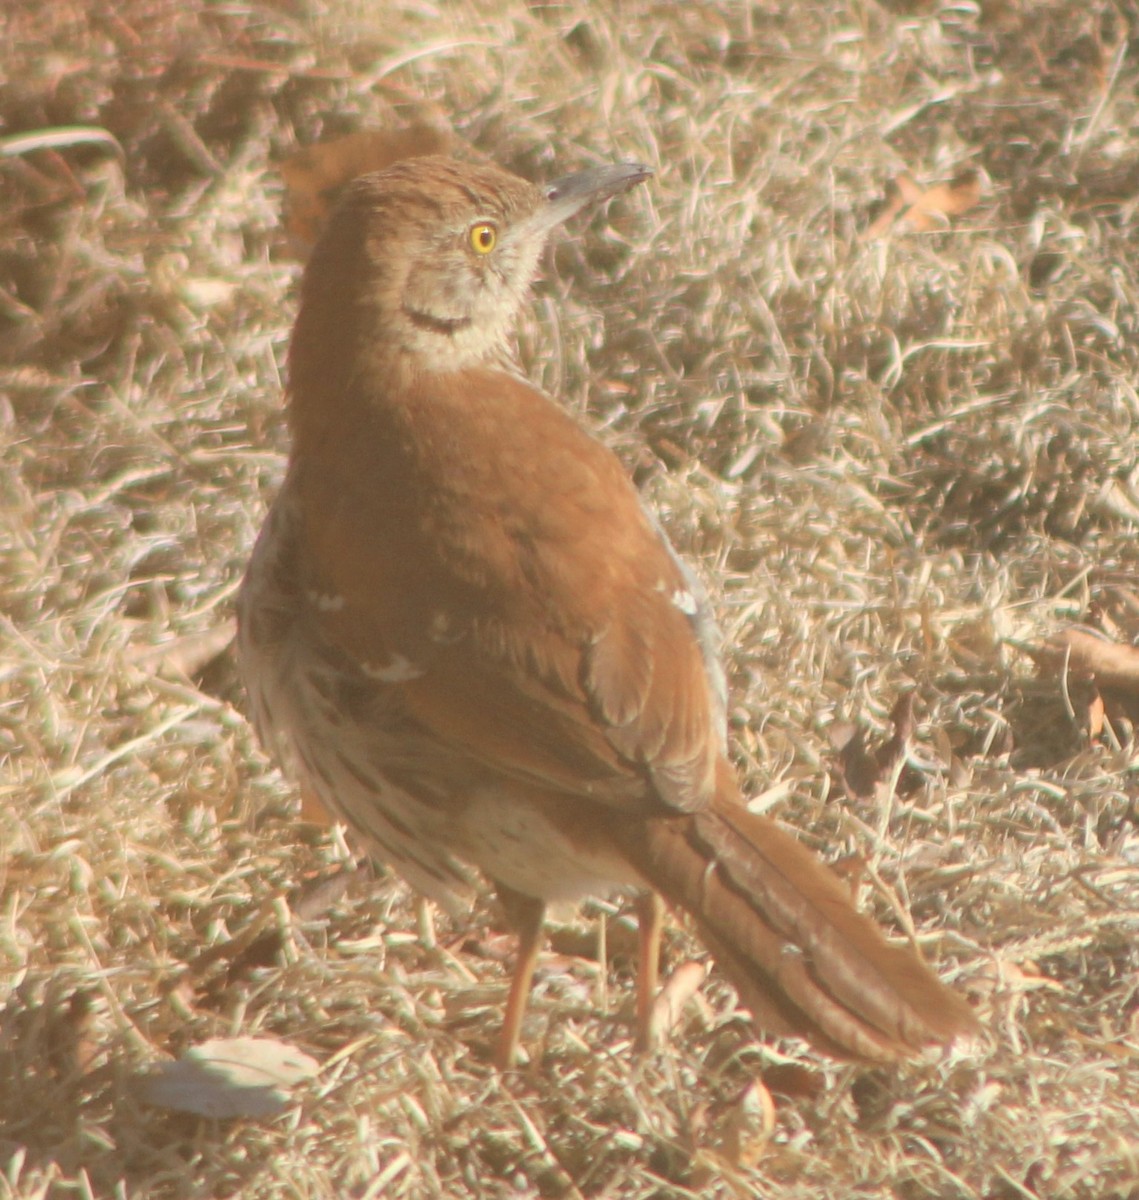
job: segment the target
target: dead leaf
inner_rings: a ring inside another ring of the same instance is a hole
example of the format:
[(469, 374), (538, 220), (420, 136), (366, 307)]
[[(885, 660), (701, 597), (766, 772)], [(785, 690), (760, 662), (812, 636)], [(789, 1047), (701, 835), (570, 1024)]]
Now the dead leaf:
[(80, 989), (72, 993), (63, 1012), (52, 1012), (48, 1018), (51, 1035), (49, 1040), (51, 1065), (63, 1077), (86, 1076), (95, 1068), (100, 1049), (95, 1027), (95, 993), (88, 989)]
[(283, 1111), (293, 1098), (292, 1090), (295, 1085), (315, 1075), (319, 1068), (319, 1062), (288, 1044), (277, 1039), (241, 1037), (210, 1040), (188, 1050), (179, 1061), (155, 1064), (141, 1080), (143, 1099), (150, 1104), (216, 1119), (271, 1117)]
[(324, 827), (334, 824), (337, 819), (329, 811), (312, 788), (302, 783), (299, 788), (299, 793), (301, 805), (300, 812), (300, 819), (304, 822)]
[(1056, 675), (1075, 709), (1077, 701), (1069, 687), (1070, 682), (1093, 685), (1080, 697), (1077, 715), (1093, 740), (1103, 733), (1107, 721), (1127, 720), (1133, 724), (1139, 723), (1139, 647), (1112, 641), (1087, 629), (1069, 628), (1054, 635), (1041, 644), (1026, 648), (1043, 675)]
[(914, 693), (912, 689), (901, 694), (890, 715), (895, 731), (890, 738), (873, 750), (867, 746), (865, 731), (862, 726), (834, 725), (831, 731), (831, 741), (837, 751), (838, 775), (848, 795), (854, 800), (871, 800), (879, 797), (879, 792), (890, 779), (897, 765), (907, 755), (914, 728)]
[(1063, 984), (1044, 975), (1040, 968), (1033, 960), (1025, 958), (1017, 962), (1011, 957), (998, 956), (991, 962), (982, 965), (970, 985), (979, 992), (1001, 991), (1014, 993), (1041, 990), (1060, 992), (1065, 990)]
[(979, 202), (981, 195), (980, 175), (976, 169), (970, 168), (960, 172), (948, 183), (938, 184), (923, 190), (908, 173), (902, 172), (886, 184), (885, 206), (864, 234), (868, 238), (880, 237), (898, 224), (903, 224), (913, 231), (922, 232), (949, 226), (950, 218), (964, 214)]
[(724, 1157), (735, 1168), (753, 1168), (763, 1155), (775, 1128), (776, 1111), (773, 1098), (764, 1083), (754, 1079), (743, 1091), (732, 1106), (724, 1126)]
[(852, 895), (856, 897), (867, 870), (867, 861), (864, 856), (858, 853), (852, 853), (841, 857), (829, 863), (830, 869), (846, 883)]
[(1102, 736), (1106, 722), (1106, 706), (1101, 694), (1097, 691), (1088, 704), (1087, 709), (1087, 723), (1089, 738), (1095, 740)]
[(820, 1071), (812, 1070), (796, 1063), (787, 1062), (774, 1064), (765, 1068), (763, 1072), (763, 1082), (771, 1093), (793, 1100), (818, 1099), (826, 1089), (826, 1078)]
[(305, 147), (281, 164), (280, 170), (287, 189), (285, 225), (299, 257), (305, 258), (318, 236), (343, 187), (353, 179), (368, 173), (385, 169), (404, 159), (452, 152), (458, 141), (449, 130), (426, 124), (414, 124), (401, 129), (364, 130)]
[[(247, 925), (231, 938), (206, 948), (187, 963), (167, 989), (191, 987), (183, 996), (187, 1004), (210, 993), (223, 992), (256, 969), (275, 965), (285, 946), (287, 931), (280, 918), (277, 898), (270, 898), (262, 903)], [(370, 869), (359, 865), (353, 868), (340, 868), (308, 878), (289, 894), (287, 902), (290, 915), (302, 924), (320, 919), (342, 898), (354, 880)]]
[(813, 419), (798, 428), (786, 431), (779, 452), (792, 463), (798, 465), (803, 465), (819, 456), (833, 437), (834, 431), (833, 423), (827, 419)]
[(1139, 647), (1112, 642), (1088, 630), (1070, 628), (1050, 637), (1033, 655), (1042, 664), (1048, 662), (1057, 667), (1066, 659), (1070, 671), (1075, 675), (1093, 679), (1101, 685), (1139, 692)]
[(661, 989), (653, 1003), (646, 1032), (647, 1043), (651, 1046), (660, 1045), (678, 1023), (686, 1005), (697, 993), (707, 978), (709, 971), (709, 963), (691, 961), (683, 964), (674, 971)]
[[(549, 945), (553, 951), (564, 956), (596, 961), (600, 947), (597, 931), (592, 925), (583, 925), (576, 923), (550, 924), (547, 937)], [(612, 962), (617, 959), (635, 959), (639, 949), (639, 937), (637, 929), (633, 923), (620, 919), (610, 919), (607, 924), (604, 946), (607, 961)]]
[(689, 1108), (687, 1118), (681, 1128), (681, 1141), (686, 1150), (690, 1160), (690, 1186), (695, 1189), (702, 1189), (712, 1177), (713, 1161), (703, 1147), (709, 1133), (711, 1124), (711, 1106), (707, 1100), (698, 1100)]
[(132, 665), (155, 672), (165, 671), (180, 677), (193, 678), (229, 647), (236, 634), (236, 620), (230, 618), (203, 632), (182, 636), (154, 645), (136, 647), (127, 652)]
[[(260, 957), (255, 965), (270, 965), (276, 961), (276, 952), (280, 949), (279, 933), (274, 927), (277, 919), (275, 899), (270, 898), (262, 903), (250, 921), (239, 933), (223, 942), (208, 947), (182, 966), (178, 974), (167, 983), (165, 990), (169, 992), (180, 989), (187, 1004), (210, 988), (224, 988), (251, 965), (248, 958), (252, 947), (263, 945), (265, 938), (278, 938), (273, 955), (266, 960)], [(218, 984), (219, 967), (225, 967), (220, 984)], [(237, 964), (243, 964), (240, 971)]]

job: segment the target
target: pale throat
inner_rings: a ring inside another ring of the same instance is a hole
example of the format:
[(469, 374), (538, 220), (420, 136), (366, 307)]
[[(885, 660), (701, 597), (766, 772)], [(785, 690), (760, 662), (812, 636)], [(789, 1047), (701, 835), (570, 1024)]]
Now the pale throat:
[(499, 299), (488, 297), (477, 312), (466, 318), (440, 318), (403, 309), (399, 342), (402, 350), (431, 371), (455, 371), (490, 363), (513, 365), (514, 359), (511, 336), (516, 305), (504, 303)]

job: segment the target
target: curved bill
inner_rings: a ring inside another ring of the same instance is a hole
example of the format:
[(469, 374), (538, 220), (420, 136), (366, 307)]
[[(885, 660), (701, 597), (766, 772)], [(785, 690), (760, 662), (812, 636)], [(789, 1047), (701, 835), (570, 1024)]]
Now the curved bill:
[(562, 222), (586, 206), (607, 200), (630, 189), (654, 175), (651, 167), (637, 163), (621, 163), (592, 168), (563, 177), (546, 186), (544, 193), (549, 204), (536, 215), (541, 227), (551, 227)]

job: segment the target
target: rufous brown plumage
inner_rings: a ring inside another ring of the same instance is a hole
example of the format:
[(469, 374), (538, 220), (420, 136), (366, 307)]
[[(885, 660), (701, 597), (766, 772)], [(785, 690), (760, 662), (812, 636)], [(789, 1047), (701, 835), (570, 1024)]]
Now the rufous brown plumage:
[(256, 728), (283, 765), (417, 888), (451, 908), (459, 904), (479, 871), (495, 884), (520, 928), (521, 944), (497, 1060), (505, 1067), (514, 1057), (547, 902), (621, 890), (641, 897), (643, 955), (638, 1012), (645, 1023), (655, 984), (660, 897), (687, 914), (764, 1029), (803, 1035), (834, 1054), (886, 1062), (973, 1028), (972, 1010), (907, 948), (890, 945), (825, 865), (770, 819), (746, 811), (726, 752), (723, 681), (706, 597), (645, 509), (616, 457), (518, 372), (510, 351), (512, 328), (549, 232), (569, 215), (646, 179), (648, 169), (625, 164), (583, 172), (542, 189), (497, 169), (427, 156), (352, 183), (308, 262), (289, 359), (292, 449), (286, 478), (255, 548), (239, 600), (239, 651)]

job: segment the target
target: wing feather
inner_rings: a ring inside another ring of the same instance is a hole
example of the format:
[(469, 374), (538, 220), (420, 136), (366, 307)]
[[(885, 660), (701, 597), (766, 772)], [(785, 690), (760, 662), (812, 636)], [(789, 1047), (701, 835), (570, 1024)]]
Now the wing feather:
[[(715, 674), (706, 600), (651, 518), (617, 459), (546, 397), (512, 375), (474, 370), (448, 382), (447, 395), (433, 394), (423, 381), (385, 428), (353, 433), (346, 460), (368, 453), (370, 470), (347, 471), (334, 480), (316, 471), (295, 481), (321, 540), (308, 539), (307, 589), (315, 633), (346, 662), (357, 664), (374, 686), (397, 698), (403, 711), (460, 770), (463, 764), (635, 812), (700, 809), (710, 801), (722, 738), (722, 677)], [(374, 473), (379, 445), (399, 510), (377, 511), (374, 499), (353, 483)], [(511, 461), (477, 462), (463, 455), (461, 447), (486, 444), (506, 447)], [(561, 470), (538, 469), (550, 444), (559, 445)], [(346, 551), (361, 544), (373, 548), (365, 560)]]

